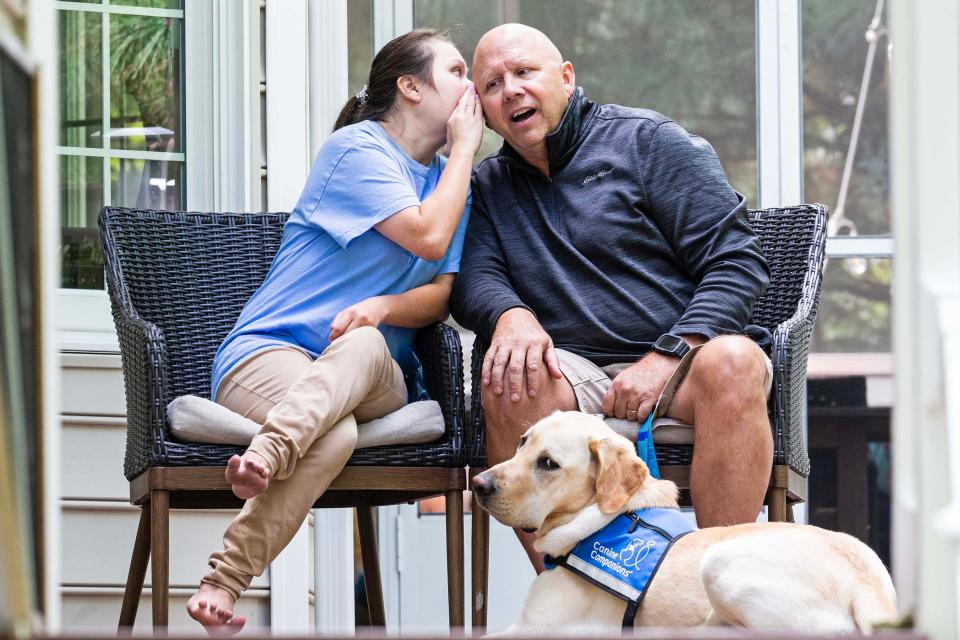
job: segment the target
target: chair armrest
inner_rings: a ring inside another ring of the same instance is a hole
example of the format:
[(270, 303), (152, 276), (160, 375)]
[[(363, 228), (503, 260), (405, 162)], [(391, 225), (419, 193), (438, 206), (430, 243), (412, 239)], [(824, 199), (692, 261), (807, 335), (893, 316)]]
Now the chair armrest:
[(824, 241), (814, 241), (808, 261), (809, 266), (795, 314), (774, 329), (771, 358), (773, 369), (773, 385), (769, 406), (774, 438), (774, 464), (787, 464), (795, 471), (805, 477), (809, 475), (810, 467), (806, 426), (806, 385), (808, 358), (821, 292), (824, 255)]
[(799, 310), (793, 317), (779, 325), (774, 331), (771, 357), (773, 368), (773, 384), (769, 405), (774, 441), (774, 464), (786, 464), (805, 477), (809, 475), (810, 467), (807, 443), (805, 406), (807, 401), (806, 390), (807, 365), (816, 312), (815, 305), (805, 308), (802, 300)]
[(152, 323), (125, 314), (114, 304), (113, 314), (121, 351), (127, 411), (127, 432), (124, 474), (130, 481), (149, 467), (164, 463), (166, 438), (165, 419), (167, 400), (165, 373), (167, 356), (166, 344), (162, 331)]
[(481, 377), (482, 361), (488, 347), (485, 341), (477, 334), (473, 347), (471, 361), (471, 402), (466, 442), (468, 464), (473, 467), (481, 467), (486, 466), (485, 433), (485, 417), (482, 402)]
[(465, 430), (463, 356), (459, 335), (455, 329), (445, 324), (437, 323), (417, 330), (414, 347), (423, 367), (424, 381), (431, 398), (439, 403), (444, 417), (445, 425), (444, 441), (453, 443), (457, 450), (462, 451)]

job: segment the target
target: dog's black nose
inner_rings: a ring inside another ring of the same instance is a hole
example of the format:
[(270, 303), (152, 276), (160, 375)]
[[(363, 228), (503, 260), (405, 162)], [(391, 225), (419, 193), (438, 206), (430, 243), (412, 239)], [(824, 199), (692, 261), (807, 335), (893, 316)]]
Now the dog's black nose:
[(496, 492), (496, 483), (492, 477), (485, 473), (481, 473), (473, 478), (473, 491), (480, 497), (488, 497), (494, 495)]

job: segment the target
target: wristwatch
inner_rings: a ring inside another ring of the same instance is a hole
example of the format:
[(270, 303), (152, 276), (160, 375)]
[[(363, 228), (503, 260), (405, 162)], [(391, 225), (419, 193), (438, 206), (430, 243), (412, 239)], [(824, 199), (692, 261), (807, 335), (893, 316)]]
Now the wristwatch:
[(659, 337), (651, 348), (658, 353), (665, 355), (674, 356), (681, 359), (690, 351), (690, 347), (683, 338), (677, 335), (669, 333), (665, 333)]

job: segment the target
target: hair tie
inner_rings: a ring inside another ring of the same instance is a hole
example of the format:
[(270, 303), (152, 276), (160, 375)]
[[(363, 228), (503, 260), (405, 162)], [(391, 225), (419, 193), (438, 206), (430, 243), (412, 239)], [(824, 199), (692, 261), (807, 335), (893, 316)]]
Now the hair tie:
[(354, 96), (358, 106), (361, 106), (367, 102), (368, 96), (367, 89), (367, 85), (364, 85), (362, 89)]

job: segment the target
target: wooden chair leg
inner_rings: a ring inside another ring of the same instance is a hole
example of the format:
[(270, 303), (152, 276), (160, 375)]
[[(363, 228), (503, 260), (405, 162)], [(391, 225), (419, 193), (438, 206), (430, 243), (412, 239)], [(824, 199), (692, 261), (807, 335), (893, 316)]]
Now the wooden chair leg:
[(464, 626), (464, 566), (463, 492), (459, 490), (445, 491), (446, 503), (446, 538), (449, 618), (451, 633)]
[(771, 487), (768, 494), (768, 521), (773, 522), (787, 522), (787, 488)]
[(124, 633), (130, 627), (134, 625), (142, 592), (146, 571), (150, 556), (151, 532), (151, 508), (141, 507), (141, 514), (132, 554), (121, 610), (118, 628), (118, 633)]
[(161, 490), (150, 490), (150, 515), (152, 574), (152, 598), (153, 628), (155, 633), (159, 630), (165, 631), (168, 625), (169, 567), (169, 495), (167, 491)]
[(488, 570), (489, 562), (489, 514), (481, 508), (474, 494), (472, 502), (472, 551), (471, 558), (472, 580), (472, 596), (471, 600), (472, 612), (472, 634), (476, 636), (483, 635), (486, 629), (487, 617)]
[(360, 541), (362, 566), (364, 575), (366, 594), (371, 625), (375, 627), (385, 627), (386, 621), (379, 562), (374, 511), (374, 507), (358, 505), (356, 508)]

